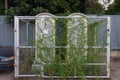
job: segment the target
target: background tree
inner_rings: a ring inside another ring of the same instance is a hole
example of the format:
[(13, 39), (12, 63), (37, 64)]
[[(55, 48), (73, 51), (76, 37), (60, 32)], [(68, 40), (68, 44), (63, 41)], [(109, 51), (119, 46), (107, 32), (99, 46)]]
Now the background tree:
[(0, 0), (0, 14), (3, 15), (4, 13), (5, 8), (4, 7), (4, 0)]
[(100, 14), (104, 12), (104, 10), (100, 4), (95, 0), (9, 0), (9, 8), (7, 12), (6, 11), (7, 18), (6, 18), (9, 22), (13, 21), (13, 17), (16, 15), (22, 16), (29, 15), (35, 16), (36, 15), (42, 12), (47, 12), (51, 13), (55, 15), (68, 15), (72, 13), (78, 12), (86, 14), (96, 14), (100, 13)]
[(86, 14), (104, 14), (105, 9), (102, 7), (102, 5), (95, 0), (87, 0), (85, 4), (86, 6), (85, 5), (86, 9)]
[(108, 7), (108, 10), (106, 10), (106, 14), (109, 14), (116, 15), (120, 14), (120, 0), (115, 0), (115, 2)]

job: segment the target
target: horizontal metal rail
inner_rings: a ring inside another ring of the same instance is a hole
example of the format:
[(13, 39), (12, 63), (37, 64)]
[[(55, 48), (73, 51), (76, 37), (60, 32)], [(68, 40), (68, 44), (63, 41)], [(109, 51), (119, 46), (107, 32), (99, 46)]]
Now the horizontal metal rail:
[[(107, 65), (107, 63), (84, 63), (81, 65)], [(45, 63), (41, 61), (41, 64), (45, 65), (45, 64), (49, 65), (54, 64), (58, 64), (56, 63)], [(66, 65), (68, 63), (60, 63), (60, 65)], [(40, 65), (38, 64), (40, 63), (36, 64), (36, 65)], [(78, 63), (78, 65), (79, 65), (79, 64)]]
[[(84, 48), (108, 48), (108, 46), (84, 46)], [(71, 48), (68, 46), (46, 46), (46, 47), (51, 48)], [(35, 48), (35, 46), (18, 46), (20, 47), (16, 47), (19, 48)], [(75, 48), (81, 48), (79, 47), (75, 46), (77, 47)], [(40, 47), (40, 48), (44, 48), (44, 47)]]
[[(64, 78), (61, 76), (47, 76), (35, 75), (16, 75), (19, 77), (35, 77), (48, 78)], [(109, 78), (109, 76), (67, 76), (67, 78), (72, 78), (70, 77), (75, 78), (84, 78), (82, 77), (87, 78)]]

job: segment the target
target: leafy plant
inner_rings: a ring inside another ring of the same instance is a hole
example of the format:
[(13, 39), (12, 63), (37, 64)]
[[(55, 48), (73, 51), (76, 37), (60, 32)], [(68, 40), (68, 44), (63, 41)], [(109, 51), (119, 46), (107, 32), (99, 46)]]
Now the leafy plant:
[[(101, 40), (99, 41), (103, 41), (102, 44), (98, 44), (99, 35), (102, 27), (107, 26), (105, 25), (106, 21), (107, 20), (101, 19), (96, 19), (98, 20), (92, 19), (87, 19), (86, 17), (82, 16), (81, 17), (75, 18), (69, 18), (65, 19), (61, 18), (56, 18), (50, 17), (44, 18), (44, 21), (42, 22), (44, 25), (44, 29), (39, 23), (41, 22), (42, 18), (37, 18), (36, 21), (35, 21), (38, 32), (36, 31), (37, 40), (36, 43), (36, 50), (28, 49), (20, 49), (20, 62), (18, 63), (21, 63), (19, 68), (21, 76), (22, 75), (29, 74), (38, 75), (38, 78), (42, 78), (43, 74), (45, 76), (49, 76), (50, 78), (50, 80), (53, 80), (53, 76), (58, 76), (58, 80), (63, 79), (61, 80), (66, 80), (69, 75), (69, 79), (74, 80), (74, 76), (82, 76), (81, 79), (82, 80), (86, 80), (88, 79), (84, 76), (101, 76), (106, 75), (106, 70), (105, 72), (106, 66), (90, 65), (90, 63), (101, 63), (106, 62), (106, 55), (104, 55), (106, 50), (104, 47), (107, 45), (106, 42), (106, 31), (105, 29), (105, 34)], [(32, 68), (32, 64), (33, 65), (35, 64), (38, 66), (37, 69)], [(93, 48), (93, 46), (103, 46), (100, 48)], [(84, 48), (87, 44), (88, 48)], [(36, 58), (37, 59), (32, 58), (35, 56)], [(31, 43), (33, 42), (35, 41), (31, 41)], [(36, 54), (36, 57), (35, 55), (32, 54)], [(32, 21), (31, 21), (32, 23), (34, 22)], [(88, 24), (88, 25), (86, 24), (87, 22)]]
[[(83, 32), (85, 32), (86, 25), (85, 27), (84, 17), (80, 18), (73, 19), (75, 18), (73, 18), (65, 20), (59, 19), (58, 22), (62, 22), (62, 23), (61, 27), (60, 25), (58, 26), (63, 28), (63, 32), (61, 33), (65, 33), (65, 34), (55, 39), (59, 40), (61, 38), (63, 39), (59, 41), (57, 41), (61, 44), (58, 46), (63, 46), (63, 47), (58, 49), (51, 46), (52, 48), (51, 50), (49, 46), (48, 48), (48, 44), (43, 40), (46, 38), (48, 38), (48, 40), (56, 34), (51, 35), (53, 36), (45, 36), (45, 35), (43, 32), (42, 38), (39, 38), (37, 43), (38, 57), (39, 58), (41, 62), (39, 64), (43, 66), (44, 68), (45, 69), (41, 72), (45, 73), (43, 75), (47, 76), (51, 76), (51, 80), (53, 79), (52, 76), (56, 76), (60, 77), (58, 79), (62, 77), (63, 80), (66, 80), (68, 76), (71, 76), (70, 79), (74, 79), (74, 76), (83, 76), (81, 79), (83, 80), (87, 80), (84, 76), (90, 76), (94, 75), (96, 76), (105, 75), (104, 67), (102, 67), (94, 65), (84, 65), (87, 63), (98, 63), (102, 62), (102, 59), (101, 54), (104, 53), (104, 46), (106, 45), (102, 45), (103, 47), (98, 49), (94, 49), (91, 47), (89, 46), (95, 46), (96, 44), (95, 39), (94, 41), (93, 37), (97, 36), (95, 37), (97, 38), (99, 30), (100, 27), (99, 27), (96, 32), (95, 29), (97, 26), (101, 26), (102, 23), (103, 25), (104, 20), (98, 21), (96, 21), (88, 25), (89, 29), (87, 30), (89, 30), (87, 36), (88, 34), (88, 37), (84, 34), (87, 34)], [(88, 45), (89, 48), (87, 49), (84, 48), (85, 45)], [(77, 40), (77, 44), (73, 42), (76, 40)], [(86, 43), (86, 39), (88, 38), (88, 42)], [(64, 48), (64, 47), (65, 46), (70, 46), (66, 48)], [(48, 23), (47, 21), (43, 23)], [(85, 54), (87, 51), (87, 55)], [(77, 33), (74, 32), (78, 31), (77, 32)], [(49, 25), (51, 24), (46, 24)], [(55, 27), (57, 26), (52, 26)], [(48, 56), (47, 58), (45, 57)], [(66, 38), (67, 35), (67, 39)], [(67, 40), (67, 42), (65, 41)], [(54, 51), (55, 49), (55, 53)], [(51, 52), (52, 50), (52, 54)], [(43, 53), (44, 51), (44, 55)], [(38, 64), (37, 62), (36, 64)], [(65, 27), (62, 27), (63, 26)], [(92, 41), (91, 39), (92, 38)], [(66, 44), (63, 44), (64, 43)]]
[(14, 17), (15, 15), (19, 15), (20, 11), (19, 8), (15, 7), (17, 8), (12, 7), (7, 11), (6, 15), (8, 16), (6, 18), (8, 23), (13, 22), (14, 21)]

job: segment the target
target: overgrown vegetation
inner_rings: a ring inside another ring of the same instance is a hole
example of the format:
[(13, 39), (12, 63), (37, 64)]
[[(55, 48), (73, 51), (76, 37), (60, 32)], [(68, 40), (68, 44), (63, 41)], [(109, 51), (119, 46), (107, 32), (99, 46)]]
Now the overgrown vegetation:
[[(46, 31), (44, 34), (44, 28), (42, 31), (40, 27), (38, 30), (40, 31), (41, 35), (38, 36), (39, 38), (36, 44), (37, 44), (37, 56), (38, 60), (36, 60), (34, 64), (35, 64), (39, 65), (39, 69), (35, 74), (37, 73), (39, 75), (50, 76), (50, 79), (53, 80), (53, 77), (51, 76), (58, 76), (58, 80), (60, 80), (62, 77), (62, 80), (66, 80), (67, 78), (67, 76), (71, 76), (70, 79), (73, 80), (74, 80), (74, 76), (82, 76), (81, 79), (82, 80), (88, 80), (83, 76), (105, 76), (106, 74), (106, 70), (105, 72), (106, 66), (93, 65), (85, 64), (88, 63), (101, 63), (106, 62), (106, 50), (104, 47), (106, 42), (103, 43), (102, 48), (92, 48), (92, 46), (98, 46), (102, 45), (97, 43), (99, 32), (105, 21), (106, 20), (95, 21), (87, 26), (86, 26), (85, 27), (84, 17), (81, 18), (77, 18), (76, 20), (80, 23), (75, 22), (75, 20), (74, 18), (66, 19), (57, 19), (57, 21), (56, 25), (53, 25), (54, 21), (50, 18), (46, 18), (44, 22), (45, 26), (46, 26), (45, 28), (47, 31), (48, 26), (52, 26), (53, 29), (51, 29), (49, 33), (49, 35)], [(56, 35), (56, 33), (54, 30), (55, 29), (58, 31), (59, 29), (60, 31), (61, 32)], [(88, 28), (88, 29), (87, 33), (89, 34), (84, 33), (86, 27)], [(89, 47), (88, 49), (84, 48), (87, 44)], [(105, 38), (102, 40), (104, 41), (107, 39)], [(55, 27), (59, 27), (58, 29), (58, 30)], [(60, 30), (60, 28), (61, 26), (62, 30)], [(55, 42), (56, 40), (58, 42)], [(38, 26), (40, 26), (39, 24)], [(61, 33), (62, 31), (62, 35)], [(56, 38), (54, 37), (58, 37)], [(55, 39), (55, 41), (53, 40)], [(55, 47), (56, 46), (58, 47)]]

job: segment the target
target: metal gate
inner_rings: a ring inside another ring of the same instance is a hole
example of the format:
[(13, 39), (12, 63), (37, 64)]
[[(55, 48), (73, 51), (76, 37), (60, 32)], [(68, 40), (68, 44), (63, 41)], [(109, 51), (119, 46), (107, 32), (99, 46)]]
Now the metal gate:
[(35, 16), (15, 16), (15, 23), (14, 21), (15, 27), (14, 26), (15, 44), (14, 46), (15, 50), (15, 77), (31, 77), (40, 76), (44, 78), (57, 78), (61, 77), (74, 78), (110, 78), (110, 17), (96, 16), (87, 16), (83, 14), (79, 13), (74, 13), (68, 16), (55, 16), (51, 14), (47, 13), (42, 13)]

